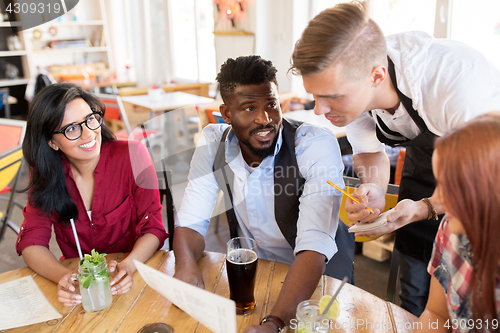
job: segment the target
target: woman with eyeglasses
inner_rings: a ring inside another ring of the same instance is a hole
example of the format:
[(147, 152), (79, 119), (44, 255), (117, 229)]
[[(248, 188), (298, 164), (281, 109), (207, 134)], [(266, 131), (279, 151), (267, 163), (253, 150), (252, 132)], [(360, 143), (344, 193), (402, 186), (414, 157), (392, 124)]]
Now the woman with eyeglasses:
[(162, 222), (160, 200), (156, 173), (147, 149), (136, 141), (116, 141), (112, 132), (103, 124), (104, 106), (98, 99), (73, 84), (61, 83), (48, 86), (38, 93), (30, 105), (27, 121), (27, 129), (23, 145), (23, 154), (30, 167), (30, 181), (28, 187), (28, 202), (23, 212), (24, 220), (16, 245), (17, 252), (31, 269), (58, 284), (58, 299), (65, 306), (72, 306), (81, 303), (81, 296), (75, 293), (75, 288), (70, 282), (72, 271), (62, 266), (49, 250), (52, 226), (63, 256), (67, 258), (79, 257), (70, 221), (74, 221), (83, 254), (90, 253), (93, 248), (100, 253), (131, 252), (126, 258), (118, 263), (114, 260), (109, 263), (112, 295), (129, 292), (133, 283), (132, 274), (135, 270), (133, 259), (145, 262), (155, 251), (161, 247), (168, 236)]

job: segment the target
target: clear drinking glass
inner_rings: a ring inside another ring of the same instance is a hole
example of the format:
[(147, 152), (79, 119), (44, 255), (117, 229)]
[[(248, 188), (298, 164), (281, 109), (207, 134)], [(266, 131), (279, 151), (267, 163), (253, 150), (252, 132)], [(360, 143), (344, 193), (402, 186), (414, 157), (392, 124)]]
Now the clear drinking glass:
[(254, 287), (255, 287), (257, 264), (258, 261), (256, 241), (254, 239), (245, 237), (237, 237), (230, 240), (227, 244), (227, 252), (226, 263), (230, 293), (230, 299), (234, 300), (236, 304), (236, 312), (238, 315), (249, 314), (253, 312), (255, 308)]
[(110, 288), (110, 278), (107, 263), (103, 261), (94, 266), (88, 267), (79, 265), (77, 277), (79, 284), (80, 293), (82, 298), (82, 304), (84, 309), (89, 312), (93, 312), (100, 311), (110, 306), (112, 302), (112, 296)]
[(330, 322), (327, 315), (322, 316), (319, 307), (319, 300), (305, 300), (298, 304), (296, 312), (297, 325), (296, 332), (305, 333), (325, 333), (329, 332)]

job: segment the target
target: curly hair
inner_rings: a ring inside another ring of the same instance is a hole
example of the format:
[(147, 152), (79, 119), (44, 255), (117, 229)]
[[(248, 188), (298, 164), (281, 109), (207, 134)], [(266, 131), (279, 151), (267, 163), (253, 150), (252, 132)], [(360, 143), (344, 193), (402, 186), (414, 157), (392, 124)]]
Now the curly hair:
[(265, 60), (257, 55), (252, 55), (250, 56), (242, 56), (235, 59), (229, 58), (222, 66), (216, 78), (217, 82), (219, 83), (221, 96), (224, 102), (233, 94), (235, 88), (240, 85), (257, 85), (265, 83), (272, 82), (278, 86), (276, 75), (277, 70), (273, 65), (271, 61)]
[[(71, 218), (76, 219), (78, 215), (78, 210), (71, 198), (67, 189), (60, 152), (52, 149), (48, 143), (52, 138), (53, 134), (60, 126), (64, 118), (66, 106), (72, 101), (79, 98), (83, 99), (93, 110), (99, 110), (104, 116), (105, 106), (100, 100), (76, 85), (68, 83), (57, 83), (43, 88), (34, 98), (28, 110), (26, 135), (22, 145), (23, 154), (25, 159), (30, 167), (30, 181), (27, 189), (30, 204), (39, 208), (48, 215), (56, 215), (59, 222), (68, 222)], [(114, 140), (116, 136), (102, 123), (101, 128), (102, 141)]]

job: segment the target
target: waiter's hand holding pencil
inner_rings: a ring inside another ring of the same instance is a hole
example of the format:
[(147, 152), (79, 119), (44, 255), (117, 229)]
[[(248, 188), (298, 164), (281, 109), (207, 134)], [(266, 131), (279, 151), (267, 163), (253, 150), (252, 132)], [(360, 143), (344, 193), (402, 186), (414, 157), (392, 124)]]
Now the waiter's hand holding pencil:
[[(357, 199), (339, 187), (335, 185), (335, 184), (328, 180), (327, 179), (327, 183), (338, 190), (339, 191), (345, 195), (349, 198), (356, 203), (361, 204), (361, 202)], [(375, 213), (374, 212), (370, 207), (366, 206), (366, 210), (367, 208), (371, 213)]]

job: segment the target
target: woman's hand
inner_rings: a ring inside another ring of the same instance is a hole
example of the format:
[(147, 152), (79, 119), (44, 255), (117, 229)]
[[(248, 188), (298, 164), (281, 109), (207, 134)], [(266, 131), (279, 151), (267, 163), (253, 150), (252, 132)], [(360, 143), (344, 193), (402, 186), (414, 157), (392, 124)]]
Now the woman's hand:
[(81, 296), (77, 293), (77, 289), (73, 283), (77, 281), (76, 278), (76, 273), (70, 272), (66, 274), (59, 280), (57, 288), (58, 288), (57, 294), (58, 296), (58, 301), (62, 303), (64, 307), (65, 306), (73, 306), (77, 305), (81, 303)]
[(111, 283), (111, 291), (112, 295), (118, 295), (123, 294), (130, 291), (133, 284), (133, 280), (132, 275), (135, 270), (135, 267), (133, 267), (133, 263), (130, 263), (125, 260), (119, 263), (115, 260), (111, 260), (108, 266), (109, 271), (112, 278)]

